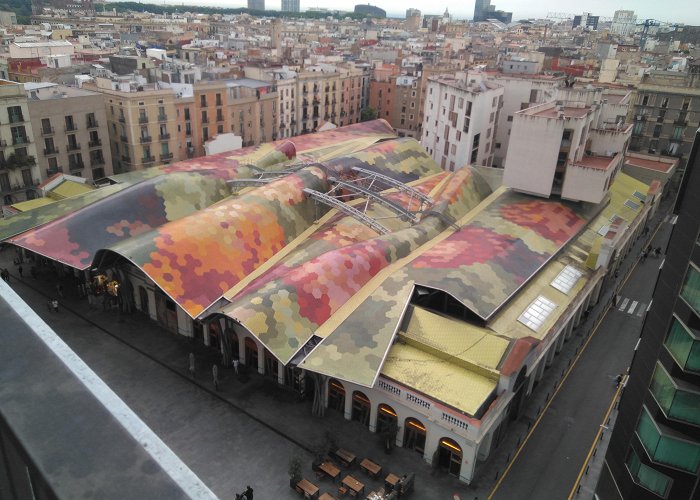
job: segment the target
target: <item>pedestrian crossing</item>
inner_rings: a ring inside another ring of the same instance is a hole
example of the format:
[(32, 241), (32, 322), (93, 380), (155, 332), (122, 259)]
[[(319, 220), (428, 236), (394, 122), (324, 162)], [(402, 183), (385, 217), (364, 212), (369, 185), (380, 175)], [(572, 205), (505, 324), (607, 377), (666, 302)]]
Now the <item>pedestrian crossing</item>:
[(618, 303), (617, 307), (618, 311), (628, 314), (632, 316), (642, 317), (646, 310), (648, 304), (629, 298), (621, 297)]

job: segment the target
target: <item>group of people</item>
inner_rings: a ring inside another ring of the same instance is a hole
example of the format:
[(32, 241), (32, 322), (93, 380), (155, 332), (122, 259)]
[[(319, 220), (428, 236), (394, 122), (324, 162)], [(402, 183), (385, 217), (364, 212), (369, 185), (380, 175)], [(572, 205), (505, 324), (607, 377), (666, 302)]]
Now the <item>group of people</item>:
[(642, 253), (642, 261), (643, 261), (649, 256), (657, 257), (658, 258), (661, 254), (661, 247), (653, 247), (649, 244), (644, 250)]
[(246, 489), (243, 493), (239, 494), (235, 494), (235, 499), (238, 500), (253, 500), (253, 489), (248, 485)]
[(0, 272), (0, 276), (5, 282), (9, 284), (10, 280), (10, 275), (9, 271), (5, 268), (3, 268)]

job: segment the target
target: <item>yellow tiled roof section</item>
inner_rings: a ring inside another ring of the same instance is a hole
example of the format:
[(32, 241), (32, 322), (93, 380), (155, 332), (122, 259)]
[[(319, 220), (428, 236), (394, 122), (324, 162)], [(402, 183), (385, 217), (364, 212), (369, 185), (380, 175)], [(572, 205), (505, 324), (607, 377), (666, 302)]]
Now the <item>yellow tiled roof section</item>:
[[(495, 332), (512, 339), (516, 339), (529, 336), (539, 339), (543, 339), (547, 333), (566, 310), (568, 306), (587, 282), (586, 270), (583, 263), (572, 261), (569, 255), (564, 254), (557, 259), (552, 261), (541, 270), (533, 280), (520, 291), (494, 318), (488, 326)], [(556, 308), (552, 311), (536, 332), (518, 321), (520, 316), (540, 295), (556, 304)], [(551, 286), (551, 283), (568, 263), (584, 273), (567, 295)]]
[(22, 212), (25, 212), (36, 208), (54, 203), (56, 200), (49, 198), (44, 197), (40, 198), (36, 198), (34, 199), (16, 203), (11, 205), (14, 208)]
[(490, 396), (497, 386), (497, 378), (486, 377), (449, 362), (422, 350), (407, 344), (396, 343), (391, 347), (380, 373), (385, 376), (468, 414), (473, 416)]
[(94, 190), (95, 188), (91, 185), (68, 180), (64, 180), (62, 183), (52, 190), (49, 195), (53, 198), (60, 199), (67, 198)]
[[(646, 194), (648, 190), (649, 186), (639, 181), (624, 173), (620, 172), (617, 175), (609, 190), (610, 196), (610, 201), (597, 218), (592, 221), (585, 232), (578, 239), (580, 245), (590, 251), (593, 247), (596, 240), (602, 237), (596, 232), (602, 227), (609, 224), (612, 216), (617, 215), (629, 222), (633, 221), (642, 208), (642, 204), (640, 200), (632, 195), (636, 191)], [(629, 199), (641, 207), (634, 209), (628, 207), (624, 204)]]
[(447, 318), (418, 307), (414, 307), (409, 320), (402, 334), (406, 339), (408, 343), (441, 357), (441, 353), (447, 357), (456, 358), (465, 362), (496, 370), (509, 345), (509, 341), (492, 334), (487, 330), (462, 321)]
[(316, 161), (324, 161), (343, 156), (368, 148), (377, 142), (383, 139), (394, 139), (394, 136), (384, 135), (379, 134), (372, 136), (361, 137), (332, 145), (328, 145), (313, 149), (297, 151), (297, 155), (303, 155), (308, 158), (312, 158)]

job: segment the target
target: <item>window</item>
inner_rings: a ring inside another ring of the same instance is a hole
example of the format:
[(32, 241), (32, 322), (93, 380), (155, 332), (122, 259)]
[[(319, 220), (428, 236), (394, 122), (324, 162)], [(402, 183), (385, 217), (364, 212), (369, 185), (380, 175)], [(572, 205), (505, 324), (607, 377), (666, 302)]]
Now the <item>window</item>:
[(507, 118), (507, 122), (512, 122), (513, 120), (513, 115), (509, 115)]
[(23, 122), (24, 120), (21, 106), (11, 106), (7, 108), (10, 123), (14, 123)]
[(66, 131), (72, 131), (76, 130), (77, 127), (75, 125), (72, 114), (71, 115), (65, 116), (65, 121)]
[(667, 108), (668, 106), (669, 98), (667, 97), (663, 97), (661, 101), (661, 108)]
[(46, 118), (45, 118), (41, 120), (41, 126), (43, 135), (44, 134), (48, 134), (53, 132), (50, 121), (50, 119)]
[(517, 320), (521, 323), (536, 332), (543, 324), (556, 307), (556, 304), (543, 296), (539, 296), (536, 300), (532, 302), (524, 312), (520, 316)]
[(662, 128), (662, 125), (658, 124), (654, 126), (653, 135), (654, 138), (656, 138), (660, 137)]
[(200, 106), (202, 107), (206, 107), (207, 105), (207, 101), (206, 96), (207, 95), (203, 94), (201, 95), (200, 96)]
[(671, 482), (670, 478), (650, 467), (642, 463), (634, 450), (631, 449), (626, 461), (627, 467), (635, 482), (641, 486), (665, 498), (666, 498)]
[(687, 440), (678, 432), (659, 426), (652, 417), (647, 408), (643, 405), (636, 432), (651, 460), (657, 463), (673, 467), (690, 472), (695, 474), (700, 464), (700, 444)]
[(671, 376), (661, 364), (657, 362), (650, 386), (650, 390), (655, 399), (664, 413), (668, 418), (685, 421), (696, 425), (700, 425), (700, 394), (692, 389), (686, 386), (687, 390), (683, 390), (681, 386), (685, 387), (684, 383), (674, 380)]
[(184, 117), (186, 121), (189, 120), (190, 120), (190, 109), (188, 108), (184, 108)]
[(700, 271), (690, 264), (681, 292), (681, 296), (693, 309), (698, 316), (700, 316)]
[(675, 128), (674, 126), (674, 130), (672, 138), (674, 140), (681, 140), (683, 139), (683, 135), (684, 127), (680, 126), (676, 126)]
[(696, 333), (692, 331), (676, 317), (674, 316), (669, 332), (664, 342), (665, 346), (680, 367), (684, 370), (700, 373), (700, 342)]

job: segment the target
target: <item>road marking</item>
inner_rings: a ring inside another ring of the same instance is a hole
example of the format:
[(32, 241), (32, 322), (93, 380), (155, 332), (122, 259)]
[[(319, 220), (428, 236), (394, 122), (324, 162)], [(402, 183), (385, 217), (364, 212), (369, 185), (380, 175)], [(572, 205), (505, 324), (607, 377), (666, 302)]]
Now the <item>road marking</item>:
[(600, 426), (582, 467), (580, 470), (576, 480), (567, 500), (571, 500), (576, 495), (579, 484), (592, 455), (601, 437), (602, 432), (608, 428), (604, 425), (608, 419), (616, 401), (618, 398), (628, 379), (628, 375), (625, 375), (620, 384), (619, 384)]
[(638, 301), (633, 301), (628, 311), (629, 314), (633, 314), (636, 307), (638, 305)]
[(626, 297), (619, 308), (619, 311), (624, 311), (626, 307), (629, 302), (629, 299), (627, 298)]
[(646, 310), (645, 308), (645, 304), (641, 304), (638, 310), (637, 315), (638, 317), (642, 317), (643, 315)]

